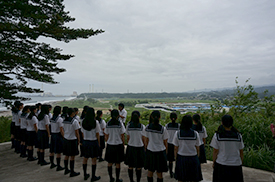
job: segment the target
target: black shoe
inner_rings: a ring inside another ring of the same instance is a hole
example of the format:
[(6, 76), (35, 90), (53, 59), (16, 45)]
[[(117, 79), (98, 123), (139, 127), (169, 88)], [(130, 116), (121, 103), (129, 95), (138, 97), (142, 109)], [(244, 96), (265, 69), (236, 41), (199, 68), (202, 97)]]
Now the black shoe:
[(101, 179), (101, 178), (102, 177), (98, 176), (99, 177), (95, 176), (91, 178), (91, 182), (97, 181)]
[(35, 157), (30, 158), (28, 160), (30, 161), (34, 161), (38, 159)]
[(115, 178), (112, 177), (110, 180), (110, 182), (115, 182)]
[(84, 174), (84, 180), (87, 180), (90, 176), (90, 174), (86, 174), (85, 176)]
[(173, 178), (174, 177), (174, 173), (172, 172), (170, 172), (170, 177)]
[(80, 172), (71, 172), (70, 175), (70, 177), (74, 177), (80, 175)]
[(46, 162), (45, 160), (41, 162), (40, 163), (41, 167), (42, 166), (50, 164), (50, 162)]
[(39, 166), (41, 163), (41, 161), (39, 159), (37, 163)]
[(28, 156), (25, 154), (19, 156), (22, 158), (26, 158)]
[(62, 167), (60, 167), (62, 166), (57, 166), (56, 171), (60, 171), (66, 169)]
[(52, 163), (50, 167), (50, 169), (52, 169), (56, 167), (57, 165), (53, 163)]
[(103, 158), (99, 158), (98, 162), (101, 162), (105, 160)]
[(64, 174), (65, 175), (71, 172), (70, 171), (69, 169), (65, 169)]
[(121, 179), (116, 179), (116, 182), (123, 182), (123, 180)]

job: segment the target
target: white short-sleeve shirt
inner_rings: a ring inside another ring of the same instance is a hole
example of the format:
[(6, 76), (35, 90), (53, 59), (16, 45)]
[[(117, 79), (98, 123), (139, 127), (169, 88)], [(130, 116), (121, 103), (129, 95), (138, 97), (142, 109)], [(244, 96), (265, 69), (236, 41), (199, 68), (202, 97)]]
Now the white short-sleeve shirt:
[(38, 121), (38, 129), (41, 130), (46, 130), (46, 125), (50, 126), (48, 125), (50, 125), (50, 120), (48, 115), (44, 115), (44, 118), (42, 120)]
[(151, 129), (150, 125), (154, 125), (152, 124), (148, 124), (145, 129), (144, 136), (149, 139), (149, 143), (148, 144), (147, 149), (153, 152), (157, 152), (165, 150), (166, 148), (163, 141), (167, 139), (168, 139), (168, 133), (165, 127), (158, 125), (159, 129)]
[(119, 117), (119, 121), (123, 123), (125, 123), (127, 116), (127, 111), (124, 109), (120, 110), (122, 111), (119, 110), (119, 115), (124, 116), (124, 118)]
[(15, 113), (15, 126), (20, 126), (20, 117), (22, 113), (22, 111), (18, 111), (18, 113)]
[(104, 134), (103, 130), (106, 128), (106, 124), (105, 120), (101, 119), (101, 122), (98, 121), (100, 126), (101, 131), (100, 131), (99, 135), (100, 133), (100, 136), (104, 136)]
[(20, 120), (20, 129), (26, 129), (27, 127), (27, 123), (26, 118), (27, 118), (29, 114), (27, 113), (26, 115), (22, 115), (21, 113)]
[(84, 140), (87, 140), (92, 141), (97, 140), (96, 133), (100, 133), (101, 129), (100, 130), (100, 126), (97, 120), (96, 121), (96, 126), (95, 128), (90, 130), (90, 131), (84, 129), (82, 125), (81, 129), (81, 133), (82, 132), (84, 136)]
[(106, 127), (104, 131), (105, 134), (109, 135), (107, 142), (107, 144), (114, 145), (124, 144), (123, 143), (123, 141), (121, 139), (121, 135), (125, 133), (125, 128), (124, 126), (120, 121), (118, 125), (110, 125), (110, 120), (106, 125)]
[(35, 129), (34, 125), (38, 126), (36, 125), (38, 124), (38, 120), (36, 116), (34, 116), (30, 119), (28, 118), (26, 119), (27, 123), (27, 129), (26, 127), (27, 131), (35, 131)]
[(197, 155), (196, 145), (197, 147), (201, 145), (202, 145), (202, 141), (200, 139), (198, 132), (193, 130), (189, 130), (188, 132), (182, 131), (184, 130), (180, 130), (176, 132), (173, 139), (173, 143), (174, 145), (179, 147), (178, 150), (178, 154), (182, 156), (193, 156)]
[(144, 144), (142, 140), (142, 136), (146, 135), (145, 134), (145, 126), (143, 124), (139, 124), (138, 127), (134, 127), (134, 125), (132, 124), (128, 124), (126, 128), (126, 133), (129, 137), (128, 145), (130, 146), (137, 147), (143, 147), (144, 145)]
[(244, 148), (244, 145), (241, 134), (239, 133), (236, 134), (238, 135), (234, 138), (229, 137), (227, 138), (222, 136), (222, 135), (215, 133), (210, 144), (212, 147), (219, 150), (219, 153), (218, 153), (216, 162), (223, 165), (234, 166), (238, 166), (242, 165), (242, 162), (240, 156), (240, 150)]
[(51, 123), (51, 132), (54, 133), (60, 133), (60, 128), (63, 127), (63, 119), (59, 114), (59, 116), (55, 118), (55, 121), (52, 117), (50, 121)]
[(178, 123), (172, 124), (174, 123), (169, 123), (164, 126), (166, 127), (168, 134), (168, 140), (167, 142), (171, 144), (173, 143), (173, 140), (175, 132), (179, 130), (180, 128), (180, 124)]
[(68, 121), (64, 120), (63, 122), (64, 134), (64, 138), (68, 140), (73, 140), (77, 139), (76, 134), (75, 136), (75, 131), (81, 128), (78, 121), (74, 118), (71, 118), (71, 121)]

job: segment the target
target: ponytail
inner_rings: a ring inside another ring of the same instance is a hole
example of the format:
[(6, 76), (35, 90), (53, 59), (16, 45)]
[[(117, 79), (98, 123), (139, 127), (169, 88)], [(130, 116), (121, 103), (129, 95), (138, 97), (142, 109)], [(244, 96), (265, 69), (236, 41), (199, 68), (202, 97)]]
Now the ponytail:
[(120, 121), (118, 119), (119, 115), (119, 111), (115, 109), (114, 108), (111, 112), (111, 115), (112, 119), (110, 121), (110, 125), (118, 125)]
[(133, 111), (131, 116), (131, 120), (133, 123), (135, 127), (141, 122), (139, 120), (140, 116), (140, 112), (138, 111)]
[(200, 115), (198, 114), (194, 114), (192, 118), (193, 120), (197, 125), (198, 132), (199, 131), (203, 130), (202, 129), (202, 125), (200, 119)]
[(158, 125), (159, 124), (160, 116), (160, 112), (158, 111), (153, 111), (151, 117), (152, 115), (152, 122), (154, 125)]
[(27, 118), (30, 119), (32, 119), (33, 116), (37, 117), (36, 116), (36, 115), (34, 111), (37, 109), (36, 106), (30, 106), (30, 113)]
[(100, 110), (98, 110), (96, 114), (96, 120), (100, 122), (98, 123), (101, 123), (101, 116), (103, 112)]

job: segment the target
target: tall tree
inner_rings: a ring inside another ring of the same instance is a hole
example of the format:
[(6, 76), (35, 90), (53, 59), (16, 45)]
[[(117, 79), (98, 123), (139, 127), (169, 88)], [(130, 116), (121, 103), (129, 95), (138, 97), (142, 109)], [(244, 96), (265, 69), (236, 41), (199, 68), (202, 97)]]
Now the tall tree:
[(68, 43), (79, 38), (87, 38), (104, 32), (103, 30), (83, 29), (74, 29), (64, 25), (67, 23), (75, 20), (75, 18), (69, 16), (69, 13), (64, 10), (63, 0), (0, 0), (0, 102), (9, 105), (15, 100), (27, 100), (28, 98), (17, 96), (17, 93), (21, 92), (30, 93), (37, 93), (42, 91), (27, 86), (28, 80), (34, 80), (40, 82), (56, 84), (57, 82), (53, 79), (53, 74), (58, 74), (67, 71), (63, 68), (59, 68), (57, 65), (59, 60), (68, 60), (73, 57), (73, 55), (61, 53), (61, 49), (52, 47), (48, 44), (38, 41), (39, 36), (50, 38)]

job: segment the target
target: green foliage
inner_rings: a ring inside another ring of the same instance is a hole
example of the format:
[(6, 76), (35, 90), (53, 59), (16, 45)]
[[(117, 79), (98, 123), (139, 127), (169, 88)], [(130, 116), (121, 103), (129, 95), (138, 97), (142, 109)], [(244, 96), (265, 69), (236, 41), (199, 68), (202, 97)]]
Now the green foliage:
[(1, 116), (0, 119), (0, 143), (10, 141), (10, 131), (11, 117), (5, 117)]
[(103, 32), (102, 30), (84, 29), (81, 28), (75, 29), (65, 26), (65, 24), (74, 21), (75, 19), (69, 16), (69, 12), (64, 11), (63, 0), (30, 0), (26, 1), (4, 0), (0, 0), (0, 38), (1, 36), (0, 51), (1, 58), (0, 67), (0, 103), (5, 103), (6, 105), (10, 105), (12, 101), (17, 99), (26, 100), (26, 98), (15, 95), (19, 92), (32, 93), (40, 92), (40, 90), (26, 86), (30, 79), (40, 82), (51, 83), (58, 83), (53, 79), (53, 74), (60, 74), (66, 70), (57, 66), (57, 60), (69, 60), (73, 55), (61, 53), (61, 49), (57, 48), (53, 48), (48, 44), (38, 41), (39, 37), (51, 38), (58, 41), (62, 41), (67, 43), (78, 38), (88, 38)]

